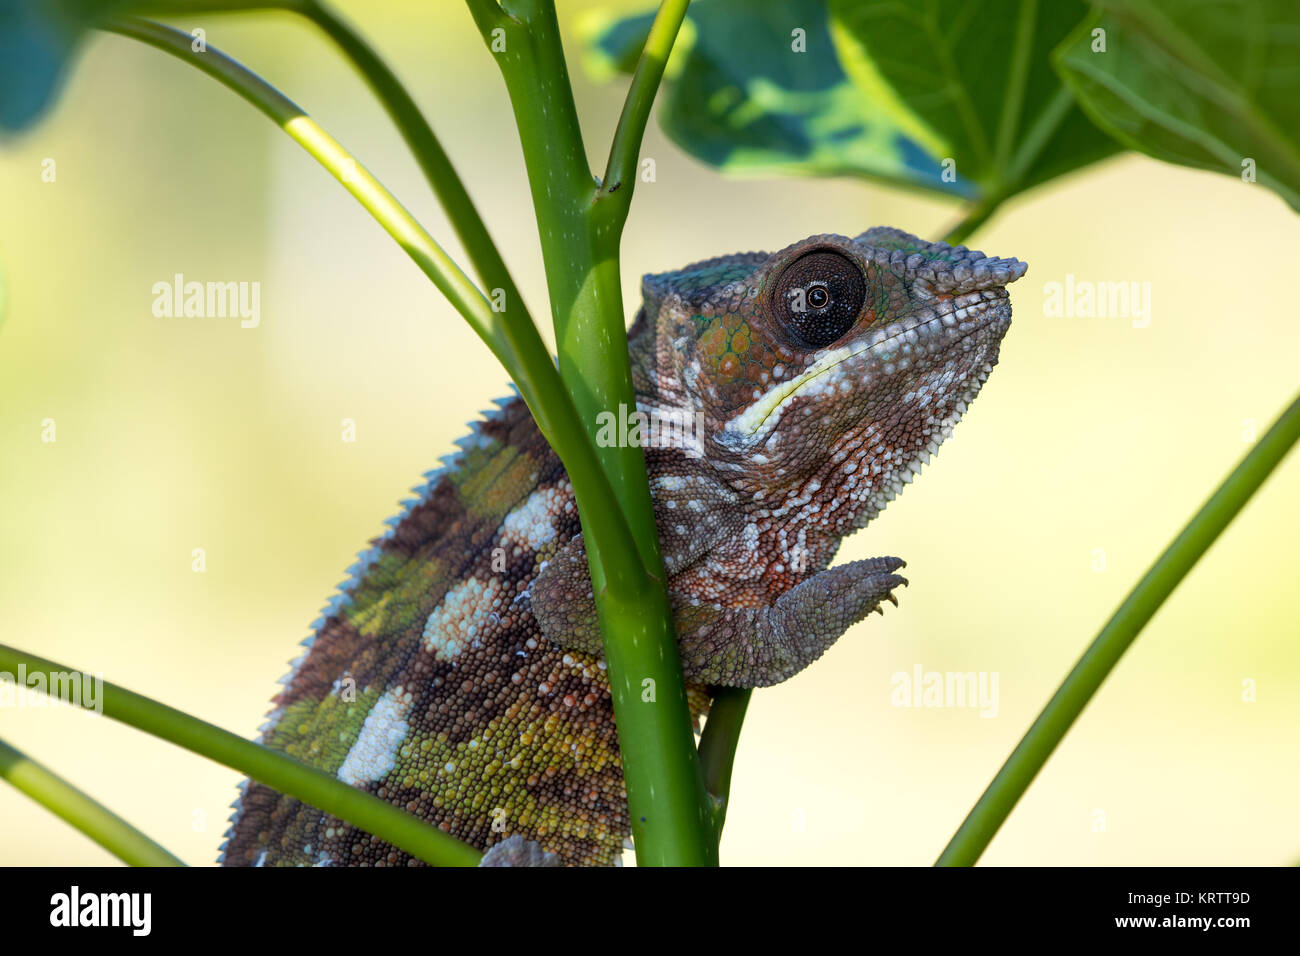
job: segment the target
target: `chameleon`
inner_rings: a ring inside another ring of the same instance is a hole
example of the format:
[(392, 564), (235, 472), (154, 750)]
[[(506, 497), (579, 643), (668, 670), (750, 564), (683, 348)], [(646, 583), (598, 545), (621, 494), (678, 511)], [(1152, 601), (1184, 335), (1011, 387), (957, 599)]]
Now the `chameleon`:
[[(889, 556), (831, 565), (841, 540), (879, 514), (935, 453), (990, 375), (1012, 316), (1007, 285), (1026, 273), (1025, 263), (876, 226), (858, 236), (816, 235), (774, 253), (735, 253), (642, 278), (642, 302), (627, 337), (639, 421), (683, 423), (642, 441), (689, 700), (696, 721), (707, 713), (710, 687), (768, 687), (792, 677), (822, 655), (849, 627), (896, 597), (903, 561)], [(565, 470), (516, 394), (483, 416), (364, 552), (314, 625), (261, 730), (261, 741), (387, 800), (486, 852), (484, 865), (600, 865), (618, 862), (631, 834), (615, 723), (580, 521)], [(244, 781), (220, 855), (223, 865), (417, 865), (421, 862), (364, 831), (254, 781)]]

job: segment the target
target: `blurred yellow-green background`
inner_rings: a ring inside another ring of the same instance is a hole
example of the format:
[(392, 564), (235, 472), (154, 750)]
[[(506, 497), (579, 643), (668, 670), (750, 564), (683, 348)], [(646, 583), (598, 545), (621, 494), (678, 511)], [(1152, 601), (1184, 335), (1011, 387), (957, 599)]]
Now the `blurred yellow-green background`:
[[(213, 80), (125, 38), (95, 37), (51, 119), (0, 150), (0, 263), (6, 307), (0, 334), (0, 640), (111, 679), (250, 737), (308, 625), (358, 551), (477, 412), (506, 391), (503, 371), (414, 266), (334, 181), (264, 118)], [(929, 864), (1083, 648), (1143, 570), (1291, 397), (1300, 379), (1300, 321), (1292, 272), (1300, 261), (1300, 223), (1277, 197), (1260, 186), (1126, 155), (1022, 198), (974, 237), (971, 245), (1029, 261), (1030, 273), (1011, 289), (1015, 315), (998, 370), (935, 464), (878, 521), (845, 544), (842, 559), (897, 553), (909, 562), (901, 609), (856, 626), (821, 662), (787, 684), (755, 694), (740, 747), (722, 859), (728, 864)], [(1286, 864), (1300, 858), (1300, 458), (1292, 454), (1160, 612), (1047, 766), (983, 859), (990, 864)], [(957, 215), (953, 205), (850, 180), (729, 180), (684, 155), (651, 128), (643, 152), (657, 161), (657, 182), (639, 184), (624, 244), (624, 291), (632, 312), (641, 274), (740, 249), (779, 248), (809, 234), (890, 225), (938, 238)], [(545, 285), (518, 142), (500, 77), (459, 3), (339, 3), (399, 70), (463, 173), (536, 315), (545, 315)], [(121, 725), (63, 710), (4, 709), (0, 735), (51, 765), (194, 865), (214, 862), (239, 775)], [(398, 137), (361, 83), (306, 24), (276, 16), (202, 18), (208, 39), (279, 85), (361, 158), (459, 258), (450, 230)], [(110, 863), (114, 858), (10, 788), (0, 786), (0, 864)], [(179, 273), (196, 280), (261, 282), (261, 321), (155, 318), (152, 286)], [(996, 672), (998, 712), (891, 707), (892, 674), (924, 670)], [(1044, 286), (1075, 281), (1151, 283), (1151, 320), (1048, 317)], [(623, 88), (595, 86), (572, 70), (593, 165), (601, 164)], [(572, 63), (575, 20), (591, 3), (560, 3)], [(342, 420), (356, 421), (356, 442), (342, 441)], [(206, 572), (192, 571), (193, 549), (205, 549)], [(43, 160), (55, 159), (56, 181), (42, 182)], [(54, 419), (57, 441), (41, 441), (44, 420)]]

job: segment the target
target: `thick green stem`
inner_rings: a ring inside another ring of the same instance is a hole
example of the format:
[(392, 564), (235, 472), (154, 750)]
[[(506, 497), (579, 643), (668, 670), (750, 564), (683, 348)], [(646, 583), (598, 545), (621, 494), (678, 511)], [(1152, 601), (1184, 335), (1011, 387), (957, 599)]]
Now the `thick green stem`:
[[(515, 0), (499, 5), (489, 0), (468, 0), (484, 40), (501, 67), (518, 126), (539, 227), (563, 379), (593, 442), (602, 416), (622, 417), (636, 411), (620, 283), (619, 245), (631, 189), (604, 191), (588, 166), (553, 4), (547, 0)], [(576, 490), (603, 636), (639, 864), (715, 864), (717, 856), (710, 807), (694, 746), (642, 448), (620, 440), (596, 450), (636, 543), (630, 555), (587, 521), (597, 503)], [(615, 172), (635, 171), (636, 155), (653, 96), (686, 3), (670, 2), (662, 6), (611, 151)], [(616, 562), (633, 557), (643, 569), (638, 581), (618, 580), (610, 573)]]
[(1092, 697), (1155, 612), (1256, 491), (1300, 437), (1300, 399), (1299, 395), (1202, 507), (1139, 582), (1088, 648), (993, 780), (938, 859), (936, 866), (960, 866), (973, 865)]
[[(477, 850), (385, 801), (291, 757), (249, 741), (178, 710), (105, 681), (97, 697), (104, 716), (115, 719), (239, 771), (252, 778), (364, 830), (426, 862), (442, 866), (476, 866), (482, 856)], [(45, 685), (61, 699), (79, 706), (91, 706), (70, 692), (72, 683), (64, 678), (75, 670), (0, 644), (0, 671), (44, 675)]]
[[(637, 179), (639, 153), (646, 123), (674, 43), (689, 6), (689, 0), (664, 0), (647, 36), (611, 146), (604, 177), (598, 185), (591, 210), (600, 237), (613, 237), (614, 252), (627, 216)], [(715, 839), (719, 841), (728, 809), (732, 770), (744, 718), (752, 693), (750, 689), (714, 687), (707, 723), (697, 751), (711, 812)], [(616, 291), (620, 286), (616, 267), (609, 277)], [(582, 328), (577, 326), (573, 337), (582, 342)]]
[(74, 827), (127, 864), (134, 866), (185, 866), (181, 860), (133, 826), (53, 772), (0, 739), (0, 777)]

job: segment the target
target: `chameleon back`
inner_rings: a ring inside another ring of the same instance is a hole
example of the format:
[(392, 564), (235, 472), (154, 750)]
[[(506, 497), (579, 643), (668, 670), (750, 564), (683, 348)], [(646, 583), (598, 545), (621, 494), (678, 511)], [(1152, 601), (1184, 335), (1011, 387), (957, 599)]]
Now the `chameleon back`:
[[(339, 596), (325, 610), (263, 728), (263, 741), (406, 809), (482, 849), (517, 833), (572, 863), (607, 864), (616, 861), (630, 832), (610, 696), (602, 662), (580, 652), (560, 650), (545, 639), (527, 607), (527, 590), (541, 565), (580, 530), (572, 494), (561, 464), (542, 438), (523, 402), (515, 397), (477, 424), (444, 468), (430, 474), (418, 496), (361, 558)], [(418, 861), (371, 835), (254, 781), (246, 783), (220, 861), (225, 865), (415, 865)]]
[[(831, 565), (843, 537), (866, 525), (921, 471), (988, 379), (1012, 316), (1006, 285), (1024, 275), (1027, 265), (879, 226), (853, 238), (824, 233), (773, 253), (744, 253), (707, 260), (643, 280), (643, 307), (628, 339), (640, 417), (695, 422), (691, 442), (651, 443), (645, 454), (683, 669), (694, 714), (707, 709), (702, 685), (757, 687), (783, 682), (815, 661), (856, 622), (895, 599), (902, 559), (882, 557)], [(327, 608), (263, 730), (265, 742), (376, 794), (484, 850), (510, 839), (532, 858), (544, 850), (569, 863), (613, 863), (630, 830), (599, 626), (572, 489), (522, 402), (515, 398), (474, 428), (456, 455), (362, 558), (338, 599)], [(250, 784), (238, 806), (222, 861), (242, 865), (408, 864), (414, 861), (391, 846), (259, 784)]]

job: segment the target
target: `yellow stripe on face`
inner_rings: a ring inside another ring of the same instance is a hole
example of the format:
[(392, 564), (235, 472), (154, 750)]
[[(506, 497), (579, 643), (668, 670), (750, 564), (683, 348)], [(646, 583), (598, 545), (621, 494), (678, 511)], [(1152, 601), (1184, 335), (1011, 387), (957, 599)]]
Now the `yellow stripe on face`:
[(779, 417), (774, 415), (786, 402), (811, 382), (851, 358), (869, 349), (870, 345), (864, 345), (855, 350), (847, 346), (832, 350), (795, 378), (772, 386), (742, 413), (728, 422), (727, 429), (749, 439), (765, 434), (774, 427)]

